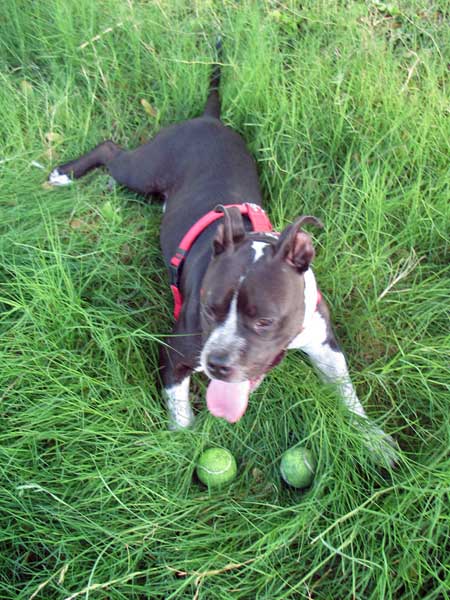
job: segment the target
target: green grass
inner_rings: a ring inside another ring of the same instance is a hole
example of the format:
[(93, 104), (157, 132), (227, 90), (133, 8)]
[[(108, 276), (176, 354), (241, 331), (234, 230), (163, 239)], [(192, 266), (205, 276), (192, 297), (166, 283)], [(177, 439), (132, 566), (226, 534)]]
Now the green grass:
[[(0, 429), (0, 598), (180, 599), (442, 599), (450, 597), (449, 319), (449, 161), (450, 115), (448, 73), (450, 49), (448, 4), (430, 1), (358, 2), (124, 2), (4, 0), (0, 11), (0, 229), (1, 424)], [(205, 382), (198, 376), (193, 391), (198, 418), (194, 430), (170, 434), (158, 387), (158, 351), (172, 325), (170, 294), (158, 245), (160, 206), (143, 203), (126, 189), (108, 190), (108, 176), (98, 171), (66, 189), (50, 190), (41, 186), (53, 166), (86, 151), (106, 137), (133, 148), (164, 125), (199, 114), (204, 103), (216, 32), (224, 38), (223, 120), (243, 134), (258, 163), (266, 207), (278, 229), (301, 214), (315, 214), (327, 225), (316, 237), (316, 275), (332, 309), (338, 335), (347, 353), (354, 383), (369, 415), (398, 440), (402, 456), (397, 470), (386, 473), (370, 460), (360, 434), (334, 396), (299, 355), (291, 355), (263, 382), (241, 423), (232, 426), (207, 414), (204, 403)], [(191, 478), (198, 455), (210, 445), (228, 446), (238, 460), (239, 476), (227, 491), (209, 493)], [(303, 493), (282, 486), (278, 469), (281, 452), (302, 440), (315, 451), (319, 466), (313, 486)], [(142, 98), (153, 106), (153, 116), (143, 110)]]

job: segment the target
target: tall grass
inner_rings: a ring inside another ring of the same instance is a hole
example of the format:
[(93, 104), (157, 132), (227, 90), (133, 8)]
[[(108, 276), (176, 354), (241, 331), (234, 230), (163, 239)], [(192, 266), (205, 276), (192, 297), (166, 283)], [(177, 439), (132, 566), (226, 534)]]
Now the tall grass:
[[(122, 2), (4, 0), (0, 11), (1, 111), (0, 199), (2, 236), (0, 243), (1, 420), (0, 433), (0, 598), (21, 598), (370, 599), (449, 598), (449, 348), (449, 105), (448, 100), (449, 14), (446, 2), (242, 2)], [(266, 207), (279, 229), (300, 214), (316, 214), (327, 226), (317, 237), (316, 273), (333, 315), (360, 396), (371, 417), (398, 440), (402, 453), (398, 468), (387, 473), (370, 459), (362, 438), (331, 390), (323, 386), (299, 355), (289, 355), (252, 397), (247, 415), (234, 426), (209, 416), (204, 408), (204, 380), (196, 378), (192, 393), (198, 417), (194, 430), (170, 434), (158, 387), (158, 350), (172, 324), (170, 296), (157, 242), (162, 210), (121, 188), (110, 189), (107, 174), (96, 172), (66, 189), (50, 190), (43, 185), (47, 171), (109, 137), (132, 148), (167, 124), (197, 115), (203, 106), (216, 32), (224, 38), (222, 92), (224, 121), (243, 134), (258, 163)], [(213, 445), (229, 447), (238, 460), (240, 474), (228, 490), (208, 493), (192, 476), (201, 449)], [(305, 492), (290, 490), (281, 483), (278, 468), (281, 452), (303, 440), (317, 455), (318, 469), (313, 486)]]

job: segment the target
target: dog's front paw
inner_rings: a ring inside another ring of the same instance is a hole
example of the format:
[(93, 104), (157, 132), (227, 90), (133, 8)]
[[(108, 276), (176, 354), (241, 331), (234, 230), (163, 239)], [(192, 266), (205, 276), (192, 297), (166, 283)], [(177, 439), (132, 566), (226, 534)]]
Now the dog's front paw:
[(71, 178), (66, 174), (61, 174), (57, 168), (50, 173), (48, 179), (48, 183), (54, 186), (65, 186), (69, 185), (73, 182)]
[(369, 422), (361, 424), (364, 432), (365, 443), (371, 454), (374, 461), (384, 467), (391, 468), (395, 467), (399, 463), (400, 457), (400, 450), (398, 444), (391, 436), (387, 434), (379, 427)]
[(191, 410), (188, 411), (188, 413), (184, 412), (183, 413), (177, 412), (175, 415), (169, 408), (169, 422), (168, 429), (171, 431), (179, 431), (190, 427), (194, 424), (195, 418)]
[(169, 421), (169, 429), (173, 431), (185, 429), (193, 425), (194, 421), (194, 415), (188, 399), (184, 398), (184, 391), (182, 386), (177, 385), (165, 389), (164, 394), (168, 411)]

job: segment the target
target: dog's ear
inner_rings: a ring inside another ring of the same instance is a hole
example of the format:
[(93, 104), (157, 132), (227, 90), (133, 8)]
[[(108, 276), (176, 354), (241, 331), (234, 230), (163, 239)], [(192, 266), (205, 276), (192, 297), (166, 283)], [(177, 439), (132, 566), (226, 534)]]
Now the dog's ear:
[(302, 225), (309, 223), (313, 224), (320, 228), (324, 228), (322, 222), (314, 216), (301, 216), (293, 223), (284, 229), (275, 248), (275, 256), (280, 258), (296, 269), (300, 274), (307, 270), (315, 255), (315, 253), (310, 236), (305, 232), (301, 230)]
[(243, 240), (245, 236), (244, 222), (241, 213), (237, 207), (225, 207), (220, 205), (215, 208), (215, 211), (224, 213), (223, 222), (219, 224), (213, 243), (214, 255), (218, 255), (227, 250), (231, 250), (234, 246)]

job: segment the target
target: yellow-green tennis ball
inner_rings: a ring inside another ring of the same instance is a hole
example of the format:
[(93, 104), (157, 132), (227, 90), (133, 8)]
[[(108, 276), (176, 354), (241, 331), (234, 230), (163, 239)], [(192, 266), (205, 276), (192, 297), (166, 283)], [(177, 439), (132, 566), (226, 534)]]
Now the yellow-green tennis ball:
[(313, 479), (316, 467), (316, 461), (311, 451), (303, 447), (296, 447), (287, 450), (282, 456), (280, 467), (281, 474), (284, 481), (293, 487), (298, 488), (303, 488), (309, 486)]
[(210, 487), (220, 487), (229, 483), (235, 478), (237, 471), (237, 467), (235, 458), (227, 449), (221, 448), (210, 448), (203, 452), (197, 464), (196, 470), (199, 480), (206, 485)]

